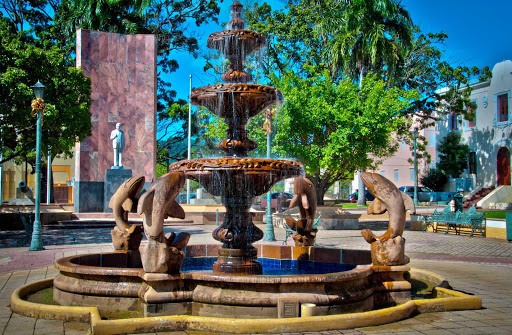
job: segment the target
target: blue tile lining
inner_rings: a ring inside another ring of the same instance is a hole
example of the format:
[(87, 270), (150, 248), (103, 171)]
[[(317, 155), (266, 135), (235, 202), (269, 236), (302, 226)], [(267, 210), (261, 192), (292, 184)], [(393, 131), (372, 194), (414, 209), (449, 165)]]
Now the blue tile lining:
[[(305, 274), (321, 274), (337, 272), (348, 271), (356, 267), (355, 265), (347, 264), (309, 261), (301, 260), (263, 258), (258, 258), (262, 265), (263, 269), (263, 275), (282, 275)], [(181, 272), (186, 273), (186, 272), (211, 271), (213, 264), (217, 259), (217, 257), (186, 257), (181, 268)]]

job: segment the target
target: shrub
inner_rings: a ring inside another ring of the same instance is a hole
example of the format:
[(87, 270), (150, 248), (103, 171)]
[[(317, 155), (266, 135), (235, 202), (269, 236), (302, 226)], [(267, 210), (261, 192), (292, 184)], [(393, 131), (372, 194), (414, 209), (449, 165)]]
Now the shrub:
[(432, 168), (428, 170), (427, 174), (421, 177), (420, 181), (422, 185), (434, 191), (442, 191), (444, 185), (447, 183), (448, 179), (445, 173), (439, 169), (437, 168)]

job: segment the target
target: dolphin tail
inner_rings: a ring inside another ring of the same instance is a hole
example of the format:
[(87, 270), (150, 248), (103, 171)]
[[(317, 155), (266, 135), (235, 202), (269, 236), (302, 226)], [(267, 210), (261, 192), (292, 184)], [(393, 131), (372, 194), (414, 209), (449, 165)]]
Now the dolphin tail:
[(387, 209), (385, 205), (380, 199), (377, 198), (369, 204), (367, 211), (368, 214), (382, 214), (386, 212), (388, 210)]
[(188, 243), (190, 239), (191, 234), (184, 232), (180, 232), (170, 244), (170, 246), (174, 247), (180, 250), (184, 248)]
[(292, 208), (298, 205), (299, 201), (299, 194), (294, 194), (294, 195), (290, 202), (289, 207), (290, 208)]
[(155, 191), (154, 189), (147, 192), (143, 193), (140, 198), (138, 202), (137, 209), (137, 213), (138, 215), (142, 215), (145, 211), (153, 209), (152, 208)]
[(388, 228), (388, 229), (385, 233), (380, 236), (376, 236), (370, 229), (365, 229), (361, 231), (361, 233), (365, 240), (369, 243), (375, 242), (376, 240), (380, 240), (384, 241), (390, 239), (392, 232), (390, 228)]
[(304, 209), (309, 209), (309, 203), (308, 198), (306, 193), (302, 193), (301, 196), (301, 202)]
[(167, 216), (176, 218), (183, 219), (185, 218), (185, 213), (183, 208), (175, 201), (174, 201), (169, 208), (168, 212), (167, 213), (166, 212)]
[(400, 191), (402, 198), (404, 203), (405, 211), (409, 210), (412, 214), (414, 214), (416, 213), (415, 206), (413, 200), (409, 195), (402, 191)]

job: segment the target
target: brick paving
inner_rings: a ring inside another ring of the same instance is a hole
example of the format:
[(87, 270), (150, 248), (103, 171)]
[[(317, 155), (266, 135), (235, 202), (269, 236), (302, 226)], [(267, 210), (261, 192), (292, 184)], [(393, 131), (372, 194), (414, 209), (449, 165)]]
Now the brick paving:
[[(512, 243), (502, 240), (489, 238), (448, 235), (441, 233), (407, 231), (403, 234), (406, 239), (406, 253), (411, 259), (411, 267), (429, 270), (444, 276), (455, 289), (480, 296), (483, 300), (483, 309), (474, 311), (462, 311), (421, 314), (409, 319), (381, 326), (344, 330), (321, 332), (321, 334), (496, 334), (512, 334)], [(89, 324), (29, 318), (12, 313), (9, 306), (12, 291), (28, 282), (53, 277), (58, 273), (52, 264), (55, 259), (70, 255), (111, 251), (109, 228), (96, 229), (43, 231), (45, 250), (36, 252), (29, 252), (26, 246), (20, 247), (24, 242), (24, 232), (0, 232), (0, 334), (90, 334)], [(369, 249), (369, 245), (362, 239), (359, 231), (328, 231), (320, 230), (316, 244), (327, 247), (358, 249)], [(192, 232), (191, 243), (214, 243), (211, 233), (215, 226), (192, 225), (167, 227), (166, 230)], [(276, 243), (281, 243), (285, 235), (283, 229), (276, 229)], [(201, 332), (187, 331), (157, 334), (204, 334)], [(310, 332), (292, 334), (319, 334)]]

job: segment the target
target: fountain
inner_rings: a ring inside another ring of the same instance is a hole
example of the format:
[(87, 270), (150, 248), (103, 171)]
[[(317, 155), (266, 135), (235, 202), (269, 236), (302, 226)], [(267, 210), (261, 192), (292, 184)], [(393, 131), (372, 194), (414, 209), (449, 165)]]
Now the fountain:
[(222, 202), (226, 209), (226, 215), (223, 223), (213, 233), (214, 238), (223, 243), (219, 256), (213, 267), (214, 273), (261, 274), (263, 269), (257, 259), (257, 252), (252, 243), (263, 238), (263, 232), (252, 223), (252, 217), (249, 211), (253, 198), (266, 192), (277, 182), (283, 179), (304, 174), (303, 166), (299, 162), (273, 159), (255, 159), (247, 158), (247, 153), (258, 146), (247, 137), (246, 126), (250, 118), (257, 115), (265, 109), (282, 101), (282, 93), (275, 88), (263, 85), (247, 84), (253, 77), (244, 70), (244, 62), (246, 57), (266, 44), (263, 34), (244, 29), (245, 24), (241, 17), (242, 5), (236, 1), (231, 7), (231, 20), (228, 24), (228, 30), (215, 33), (209, 36), (207, 44), (209, 48), (218, 49), (229, 62), (229, 71), (222, 76), (222, 80), (227, 83), (198, 88), (192, 91), (191, 98), (192, 104), (206, 107), (215, 114), (224, 119), (227, 125), (227, 138), (216, 145), (226, 153), (227, 157), (216, 159), (197, 159), (177, 162), (170, 166), (169, 171), (183, 171), (188, 178), (198, 181), (211, 194), (222, 197)]
[[(257, 147), (247, 136), (246, 126), (250, 119), (265, 109), (282, 101), (284, 97), (277, 88), (247, 83), (253, 78), (244, 69), (244, 58), (266, 44), (262, 34), (247, 30), (241, 17), (242, 5), (236, 1), (231, 7), (230, 29), (209, 35), (208, 46), (221, 52), (229, 62), (229, 70), (221, 78), (226, 83), (194, 89), (191, 103), (207, 108), (224, 119), (228, 126), (227, 137), (217, 145), (227, 154), (224, 158), (187, 160), (171, 164), (168, 173), (156, 180), (147, 192), (137, 196), (144, 178), (134, 177), (124, 183), (110, 201), (117, 223), (111, 234), (116, 252), (73, 256), (57, 260), (54, 265), (60, 272), (57, 278), (29, 284), (15, 291), (10, 302), (14, 312), (44, 318), (89, 321), (93, 332), (108, 334), (181, 330), (260, 333), (328, 330), (380, 324), (399, 320), (419, 312), (481, 307), (481, 300), (446, 289), (447, 282), (434, 274), (410, 269), (404, 251), (405, 240), (401, 237), (408, 203), (397, 190), (393, 190), (394, 201), (375, 202), (371, 207), (372, 212), (379, 213), (392, 208), (393, 216), (390, 233), (378, 237), (368, 230), (362, 234), (372, 246), (372, 252), (365, 250), (345, 250), (312, 246), (316, 231), (313, 227), (315, 196), (309, 189), (302, 164), (289, 160), (248, 158), (247, 153)], [(212, 234), (221, 244), (188, 245), (189, 233), (163, 235), (163, 221), (167, 216), (184, 217), (185, 212), (174, 200), (187, 178), (198, 181), (212, 194), (221, 197), (226, 210), (225, 220)], [(290, 220), (289, 225), (297, 228), (296, 246), (260, 244), (252, 245), (263, 237), (263, 232), (253, 224), (249, 209), (255, 196), (266, 193), (278, 180), (297, 176), (295, 202), (300, 206), (301, 217), (300, 221)], [(54, 300), (64, 306), (47, 306), (23, 300), (27, 294), (52, 286)], [(411, 300), (411, 283), (417, 281), (430, 289), (433, 301)], [(136, 212), (143, 217), (143, 227), (127, 224), (129, 211)], [(101, 316), (119, 318), (119, 310), (139, 316), (126, 320), (102, 320)], [(140, 245), (143, 230), (149, 243)], [(306, 322), (299, 319), (302, 304)]]

